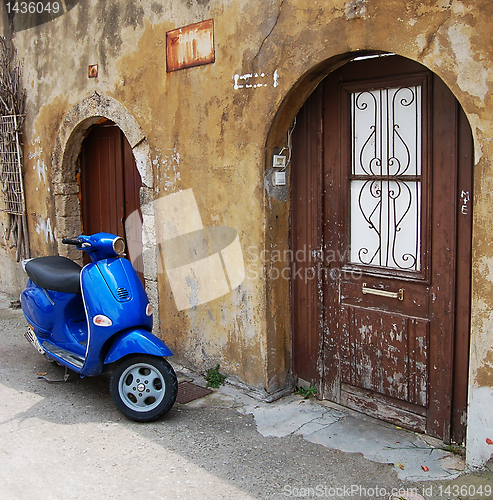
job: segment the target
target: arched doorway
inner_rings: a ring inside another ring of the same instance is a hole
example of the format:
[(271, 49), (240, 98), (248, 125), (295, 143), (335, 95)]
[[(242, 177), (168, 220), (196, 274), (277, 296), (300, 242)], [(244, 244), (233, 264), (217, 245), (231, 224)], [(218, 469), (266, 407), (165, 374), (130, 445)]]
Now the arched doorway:
[(299, 112), (293, 138), (292, 177), (292, 255), (305, 255), (305, 261), (293, 260), (292, 287), (292, 368), (294, 377), (317, 385), (322, 397), (388, 421), (450, 441), (463, 442), (465, 435), (470, 304), (473, 148), (470, 127), (458, 102), (442, 81), (420, 64), (393, 55), (354, 60), (329, 75), (316, 89)]
[(139, 262), (132, 262), (143, 281), (142, 250), (142, 238), (141, 225), (133, 230), (131, 236), (128, 233), (129, 228), (124, 225), (130, 214), (140, 209), (139, 193), (142, 186), (141, 177), (137, 169), (131, 147), (121, 129), (108, 119), (103, 119), (97, 124), (92, 126), (82, 143), (79, 164), (81, 203), (82, 229), (85, 234), (93, 234), (99, 232), (107, 232), (121, 236), (126, 240), (131, 237), (134, 251), (137, 237), (140, 242)]

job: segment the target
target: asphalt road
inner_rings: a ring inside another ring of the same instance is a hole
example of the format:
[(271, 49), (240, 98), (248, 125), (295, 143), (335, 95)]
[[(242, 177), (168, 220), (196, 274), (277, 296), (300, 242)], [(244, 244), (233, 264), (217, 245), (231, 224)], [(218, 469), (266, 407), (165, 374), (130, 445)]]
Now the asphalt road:
[[(306, 441), (302, 436), (265, 437), (258, 433), (253, 415), (242, 413), (242, 402), (221, 391), (187, 404), (176, 404), (166, 416), (153, 423), (139, 424), (128, 420), (118, 412), (110, 397), (107, 376), (80, 379), (75, 373), (67, 383), (51, 383), (38, 379), (38, 373), (46, 373), (49, 378), (63, 378), (64, 368), (48, 362), (33, 349), (24, 338), (25, 322), (21, 311), (9, 309), (4, 299), (0, 304), (0, 500), (67, 499), (269, 499), (302, 498), (388, 498), (392, 490), (415, 490), (425, 498), (487, 498), (485, 494), (478, 495), (479, 486), (493, 485), (493, 473), (489, 470), (467, 474), (452, 482), (430, 482), (410, 483), (399, 480), (393, 465), (371, 462), (358, 453), (345, 453)], [(449, 488), (461, 484), (473, 485), (474, 496)]]

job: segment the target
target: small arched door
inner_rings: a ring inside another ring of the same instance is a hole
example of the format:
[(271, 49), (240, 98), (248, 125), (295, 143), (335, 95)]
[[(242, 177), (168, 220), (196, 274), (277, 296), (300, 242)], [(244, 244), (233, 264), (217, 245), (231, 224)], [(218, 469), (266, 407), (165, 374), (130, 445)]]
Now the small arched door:
[[(88, 134), (82, 144), (80, 159), (80, 184), (83, 233), (92, 234), (102, 231), (118, 235), (127, 240), (127, 235), (125, 229), (125, 220), (135, 211), (140, 209), (139, 193), (142, 183), (140, 175), (137, 169), (130, 144), (121, 130), (112, 122), (107, 120), (90, 128)], [(141, 227), (136, 231), (132, 231), (132, 244), (135, 249), (135, 238), (138, 231), (141, 241)], [(142, 278), (142, 265), (137, 261), (134, 265)]]
[(471, 130), (461, 107), (446, 85), (425, 67), (396, 55), (352, 61), (325, 78), (299, 112), (293, 137), (292, 176), (292, 249), (295, 256), (306, 255), (304, 262), (293, 261), (292, 298), (293, 322), (292, 365), (295, 376), (318, 386), (323, 397), (374, 416), (450, 441), (463, 442), (465, 430), (470, 304), (473, 151)]

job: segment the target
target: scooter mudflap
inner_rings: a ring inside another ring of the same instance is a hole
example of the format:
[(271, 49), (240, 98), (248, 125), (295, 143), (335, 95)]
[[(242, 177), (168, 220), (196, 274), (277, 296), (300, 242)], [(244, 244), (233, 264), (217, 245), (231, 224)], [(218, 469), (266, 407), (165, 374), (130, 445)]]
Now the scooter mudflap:
[(45, 354), (45, 350), (41, 347), (35, 334), (31, 327), (28, 327), (28, 329), (24, 335), (27, 340), (31, 343), (40, 354)]

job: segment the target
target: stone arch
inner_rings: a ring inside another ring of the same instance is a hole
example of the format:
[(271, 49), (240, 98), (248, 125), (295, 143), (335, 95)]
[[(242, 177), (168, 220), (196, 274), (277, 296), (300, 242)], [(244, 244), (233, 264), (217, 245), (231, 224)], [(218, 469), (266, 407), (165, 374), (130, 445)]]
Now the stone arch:
[[(287, 91), (278, 107), (269, 127), (265, 142), (264, 186), (266, 191), (265, 222), (266, 231), (264, 244), (265, 248), (274, 248), (282, 255), (290, 255), (289, 230), (290, 226), (291, 206), (289, 183), (285, 186), (274, 186), (273, 179), (272, 157), (282, 148), (287, 146), (287, 134), (293, 121), (308, 98), (321, 82), (325, 78), (331, 73), (357, 57), (384, 55), (389, 53), (376, 50), (363, 50), (333, 56), (307, 68)], [(266, 301), (271, 307), (266, 308), (267, 349), (275, 359), (269, 359), (267, 377), (269, 381), (268, 392), (273, 393), (293, 383), (290, 371), (291, 367), (291, 294), (289, 280), (277, 279), (283, 272), (283, 266), (289, 265), (281, 259), (277, 262), (264, 262)], [(407, 55), (402, 56), (424, 65), (422, 61)], [(459, 104), (466, 111), (459, 95), (455, 94)], [(434, 69), (428, 68), (438, 76), (443, 77)], [(450, 84), (444, 79), (444, 82), (450, 90)], [(471, 117), (465, 112), (469, 123)], [(477, 141), (473, 131), (473, 142)]]
[(307, 99), (325, 77), (354, 58), (367, 55), (374, 55), (385, 53), (381, 51), (358, 51), (355, 52), (337, 55), (323, 61), (308, 69), (287, 92), (274, 117), (267, 136), (266, 146), (270, 152), (278, 144), (285, 142), (285, 136), (288, 129), (293, 120)]
[[(154, 200), (154, 178), (149, 145), (143, 131), (131, 113), (120, 103), (114, 99), (95, 92), (71, 108), (61, 123), (56, 137), (52, 157), (52, 180), (56, 214), (55, 221), (55, 238), (57, 242), (64, 236), (73, 236), (81, 232), (81, 214), (79, 198), (79, 186), (76, 179), (76, 164), (86, 132), (93, 125), (103, 118), (111, 120), (122, 130), (130, 145), (142, 180), (142, 187), (140, 191), (140, 202), (143, 209), (144, 261), (144, 272), (147, 292), (151, 301), (158, 306), (157, 267), (155, 256), (155, 242), (149, 240), (149, 235), (155, 235), (155, 223), (152, 210), (146, 210), (145, 206)], [(58, 253), (76, 259), (81, 257), (70, 246), (58, 245)]]
[[(267, 231), (265, 235), (265, 248), (275, 247), (282, 255), (289, 255), (290, 248), (289, 233), (291, 209), (289, 190), (289, 180), (285, 186), (274, 186), (273, 179), (272, 157), (283, 147), (287, 146), (287, 133), (294, 119), (310, 95), (327, 75), (357, 56), (370, 54), (370, 50), (361, 52), (341, 54), (326, 59), (306, 70), (296, 81), (284, 96), (273, 118), (266, 137), (265, 150), (264, 186), (268, 200), (266, 204), (265, 214)], [(281, 391), (294, 383), (291, 374), (291, 296), (289, 279), (275, 279), (283, 273), (287, 264), (281, 259), (276, 262), (265, 262), (264, 276), (266, 276), (266, 302), (276, 307), (266, 307), (267, 339), (267, 349), (276, 359), (269, 360), (267, 378), (269, 380), (268, 389), (269, 394)], [(372, 50), (372, 54), (379, 53)], [(272, 267), (277, 268), (273, 272)]]

